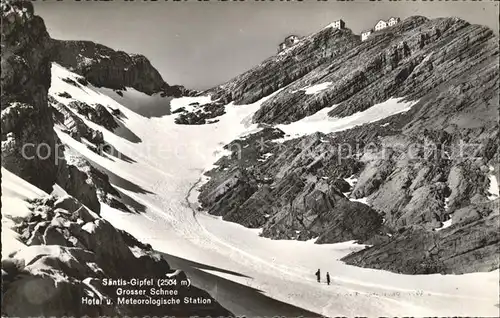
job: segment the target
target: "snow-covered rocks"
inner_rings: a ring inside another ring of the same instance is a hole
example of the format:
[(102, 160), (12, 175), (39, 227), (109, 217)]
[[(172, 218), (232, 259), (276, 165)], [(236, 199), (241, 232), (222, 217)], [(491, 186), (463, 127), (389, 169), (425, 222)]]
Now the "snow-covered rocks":
[[(23, 188), (25, 182), (3, 170), (9, 177), (2, 185), (3, 194), (2, 200), (12, 200), (12, 196), (24, 197), (28, 201), (20, 201), (20, 207), (31, 212), (13, 216), (11, 209), (2, 207), (3, 218), (10, 219), (11, 239), (5, 241), (4, 249), (10, 250), (9, 255), (2, 255), (2, 277), (3, 281), (2, 300), (2, 312), (8, 316), (115, 315), (126, 313), (132, 315), (161, 314), (162, 309), (154, 305), (140, 307), (116, 303), (117, 292), (115, 288), (106, 287), (102, 279), (117, 278), (122, 279), (148, 277), (159, 278), (174, 272), (166, 262), (147, 245), (143, 244), (127, 233), (117, 229), (81, 204), (75, 198), (68, 196), (58, 198), (53, 196), (35, 197)], [(189, 307), (182, 305), (171, 307), (172, 313), (192, 313), (204, 312), (211, 315), (230, 314), (213, 301), (214, 306), (209, 308)], [(200, 296), (211, 298), (196, 287), (179, 289), (180, 296)], [(186, 279), (185, 273), (177, 271), (177, 278)], [(11, 241), (20, 240), (18, 246), (12, 246)]]
[(222, 102), (213, 102), (201, 105), (198, 103), (191, 103), (186, 106), (178, 108), (173, 112), (178, 114), (175, 120), (176, 124), (191, 125), (198, 125), (214, 123), (218, 121), (216, 118), (225, 114), (225, 106)]

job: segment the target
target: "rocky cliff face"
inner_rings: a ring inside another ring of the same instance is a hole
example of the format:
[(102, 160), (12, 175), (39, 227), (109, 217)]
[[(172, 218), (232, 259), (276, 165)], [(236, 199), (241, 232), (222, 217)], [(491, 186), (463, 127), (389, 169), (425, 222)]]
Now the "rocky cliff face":
[(49, 47), (49, 37), (42, 19), (34, 15), (32, 6), (25, 2), (1, 2), (2, 24), (1, 62), (2, 72), (1, 82), (2, 88), (1, 98), (2, 122), (2, 165), (28, 181), (44, 190), (50, 190), (56, 176), (55, 140), (52, 128), (53, 124), (51, 112), (47, 104), (47, 94), (51, 79)]
[[(429, 20), (423, 17), (412, 17), (391, 28), (373, 34), (369, 40), (362, 42), (348, 31), (323, 30), (302, 40), (294, 46), (210, 92), (238, 103), (248, 103), (283, 88), (264, 102), (253, 118), (254, 122), (265, 123), (261, 132), (236, 140), (227, 146), (233, 155), (218, 160), (218, 167), (206, 174), (212, 178), (201, 188), (200, 201), (209, 212), (250, 227), (263, 228), (262, 235), (271, 238), (304, 240), (317, 237), (316, 243), (330, 243), (354, 239), (374, 246), (343, 259), (348, 263), (406, 273), (457, 273), (492, 270), (500, 266), (494, 251), (500, 244), (499, 236), (492, 233), (499, 220), (497, 195), (491, 195), (491, 186), (494, 175), (498, 179), (498, 91), (499, 83), (498, 40), (489, 29), (454, 18)], [(292, 123), (332, 105), (327, 115), (339, 118), (350, 116), (355, 121), (360, 112), (394, 97), (416, 101), (409, 111), (356, 127), (346, 126), (343, 131), (326, 134), (319, 133), (284, 141), (279, 139), (284, 133), (271, 133), (274, 123)]]
[[(369, 40), (362, 42), (348, 30), (337, 30), (328, 28), (305, 38), (292, 47), (223, 85), (209, 92), (240, 104), (250, 103), (281, 88), (285, 88), (265, 102), (254, 117), (254, 122), (273, 123), (287, 123), (295, 121), (312, 114), (323, 108), (339, 104), (329, 115), (343, 117), (368, 108), (391, 97), (405, 97), (415, 100), (428, 95), (430, 90), (439, 90), (450, 85), (461, 75), (469, 71), (476, 73), (476, 68), (481, 68), (495, 60), (498, 49), (492, 30), (482, 26), (470, 24), (457, 18), (446, 18), (430, 20), (423, 17), (411, 17), (395, 26), (373, 34)], [(319, 84), (325, 85), (322, 90), (314, 94), (307, 94), (305, 89)], [(289, 107), (300, 103), (302, 107)], [(496, 71), (490, 68), (490, 73)]]
[(145, 56), (136, 54), (128, 54), (122, 51), (116, 51), (106, 46), (89, 41), (69, 41), (57, 40), (51, 39), (51, 45), (52, 49), (51, 54), (51, 59), (71, 71), (83, 76), (92, 84), (98, 87), (105, 87), (118, 90), (130, 87), (150, 95), (156, 93), (160, 93), (166, 96), (173, 96), (178, 97), (192, 95), (197, 92), (188, 90), (182, 86), (176, 85), (172, 86), (167, 84)]
[[(32, 5), (27, 2), (14, 1), (2, 3), (3, 24), (4, 32), (2, 37), (2, 166), (13, 172), (46, 192), (51, 192), (53, 186), (56, 182), (71, 194), (98, 214), (101, 207), (97, 197), (106, 198), (108, 193), (117, 194), (104, 176), (98, 176), (97, 172), (92, 172), (88, 163), (83, 164), (84, 159), (70, 159), (74, 162), (80, 162), (76, 166), (68, 162), (64, 154), (64, 148), (53, 130), (54, 122), (53, 118), (63, 117), (62, 121), (70, 121), (74, 130), (91, 140), (98, 144), (103, 141), (101, 133), (91, 130), (78, 118), (66, 118), (56, 109), (50, 106), (48, 92), (51, 82), (51, 53), (50, 39), (42, 19), (34, 15)], [(77, 109), (89, 117), (89, 119), (110, 129), (115, 128), (117, 124), (104, 107), (92, 107), (85, 105)]]

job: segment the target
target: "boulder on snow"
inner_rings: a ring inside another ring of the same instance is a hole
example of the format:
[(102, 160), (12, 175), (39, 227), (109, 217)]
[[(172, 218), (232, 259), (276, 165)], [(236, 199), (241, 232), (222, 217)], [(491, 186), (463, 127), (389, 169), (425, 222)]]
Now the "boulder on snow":
[(332, 184), (337, 190), (343, 193), (349, 192), (351, 189), (351, 187), (349, 183), (343, 179), (335, 179)]

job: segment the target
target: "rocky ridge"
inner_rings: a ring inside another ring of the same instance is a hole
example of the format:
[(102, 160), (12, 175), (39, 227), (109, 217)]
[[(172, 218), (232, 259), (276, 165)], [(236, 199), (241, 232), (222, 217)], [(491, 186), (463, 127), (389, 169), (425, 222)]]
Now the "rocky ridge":
[(204, 92), (212, 97), (215, 102), (206, 107), (203, 104), (200, 110), (181, 110), (176, 122), (180, 124), (203, 124), (213, 122), (209, 119), (225, 114), (223, 106), (232, 101), (236, 104), (250, 104), (284, 87), (305, 76), (319, 66), (334, 60), (360, 43), (359, 36), (354, 35), (349, 29), (342, 29), (326, 28), (319, 32), (300, 39), (296, 36), (291, 36), (284, 42), (285, 46), (277, 55), (267, 59), (257, 66), (224, 84)]
[(226, 83), (205, 92), (213, 96), (213, 99), (217, 99), (226, 104), (233, 101), (237, 104), (249, 104), (258, 100), (286, 86), (307, 74), (324, 63), (330, 62), (356, 46), (361, 42), (358, 36), (354, 35), (349, 29), (344, 29), (340, 30), (332, 28), (325, 28), (319, 32), (303, 38), (293, 46), (281, 52), (277, 55), (267, 59), (257, 66)]
[(51, 39), (50, 43), (51, 49), (51, 60), (57, 63), (73, 72), (82, 76), (92, 84), (97, 87), (107, 87), (118, 91), (131, 87), (141, 92), (151, 95), (157, 93), (167, 96), (173, 96), (175, 97), (196, 95), (196, 91), (189, 90), (179, 85), (170, 85), (165, 82), (159, 73), (145, 56), (138, 54), (128, 54), (122, 51), (116, 51), (106, 46), (89, 41), (67, 41)]
[[(468, 72), (476, 73), (477, 69), (485, 69), (495, 60), (498, 53), (497, 40), (492, 31), (486, 27), (471, 24), (458, 18), (443, 18), (431, 20), (424, 17), (410, 17), (393, 27), (374, 33), (369, 40), (361, 42), (358, 36), (351, 33), (349, 29), (340, 30), (327, 28), (302, 39), (297, 44), (226, 83), (206, 92), (226, 102), (233, 101), (237, 104), (247, 104), (253, 102), (282, 88), (277, 94), (265, 102), (254, 117), (254, 121), (271, 124), (292, 122), (315, 113), (323, 108), (339, 104), (330, 112), (331, 116), (344, 117), (363, 110), (392, 97), (404, 97), (410, 100), (416, 100), (428, 95), (430, 90), (441, 90), (454, 82), (456, 78)], [(326, 86), (314, 94), (305, 93), (306, 89), (320, 84)], [(496, 70), (490, 67), (483, 76), (490, 77)], [(302, 107), (289, 107), (300, 103)]]
[[(212, 178), (201, 188), (200, 201), (205, 209), (228, 220), (263, 230), (261, 235), (276, 239), (317, 239), (315, 243), (332, 243), (354, 239), (373, 246), (343, 259), (350, 264), (407, 273), (460, 273), (492, 270), (500, 266), (495, 251), (500, 244), (500, 239), (494, 228), (499, 223), (498, 196), (489, 193), (493, 176), (498, 177), (498, 103), (499, 71), (497, 38), (490, 29), (455, 18), (427, 19), (423, 17), (412, 17), (391, 28), (373, 34), (369, 40), (361, 43), (350, 31), (324, 30), (303, 39), (292, 47), (210, 92), (216, 97), (244, 104), (281, 89), (264, 103), (254, 116), (254, 122), (266, 123), (260, 132), (226, 145), (233, 154), (219, 160), (215, 169), (206, 174)], [(273, 124), (294, 122), (332, 105), (329, 115), (340, 118), (352, 115), (394, 97), (417, 101), (409, 111), (371, 123), (327, 134), (318, 133), (294, 139), (281, 140), (282, 134), (271, 133)], [(321, 88), (309, 94), (305, 91), (320, 84)], [(325, 56), (322, 52), (334, 49), (338, 52)]]
[(101, 148), (105, 147), (105, 143), (103, 135), (101, 131), (89, 127), (85, 123), (77, 114), (79, 114), (85, 118), (103, 127), (112, 132), (119, 126), (114, 117), (103, 105), (97, 104), (93, 107), (81, 101), (71, 101), (67, 106), (57, 101), (54, 97), (49, 95), (49, 103), (53, 113), (54, 122), (64, 131), (77, 141), (81, 141), (82, 137), (95, 146), (91, 149), (98, 153), (103, 151)]

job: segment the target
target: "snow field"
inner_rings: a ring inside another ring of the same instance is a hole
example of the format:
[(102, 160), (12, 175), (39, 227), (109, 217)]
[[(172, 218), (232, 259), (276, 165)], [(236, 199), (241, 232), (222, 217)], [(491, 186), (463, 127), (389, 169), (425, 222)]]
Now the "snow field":
[[(60, 130), (56, 131), (62, 142), (72, 149), (141, 189), (115, 183), (119, 190), (147, 207), (143, 213), (124, 213), (103, 204), (101, 215), (118, 228), (123, 229), (162, 252), (193, 261), (240, 273), (250, 278), (232, 275), (213, 270), (207, 272), (263, 291), (268, 296), (327, 316), (436, 315), (467, 315), (484, 316), (497, 314), (499, 271), (461, 275), (403, 275), (377, 270), (354, 267), (340, 262), (339, 258), (364, 247), (353, 242), (322, 245), (305, 242), (266, 239), (258, 236), (260, 230), (247, 228), (201, 212), (195, 212), (190, 208), (196, 201), (196, 189), (190, 191), (197, 182), (207, 180), (200, 175), (223, 154), (221, 146), (257, 128), (248, 121), (267, 97), (250, 105), (226, 105), (226, 113), (217, 123), (197, 126), (176, 125), (172, 116), (155, 117), (149, 118), (141, 116), (118, 102), (114, 92), (106, 92), (91, 86), (76, 88), (56, 78), (72, 74), (62, 68), (53, 74), (52, 94), (64, 91), (90, 104), (98, 102), (108, 107), (117, 108), (125, 115), (124, 124), (140, 138), (141, 142), (133, 143), (88, 121), (90, 127), (103, 131), (104, 139), (136, 162), (131, 163), (123, 160), (110, 160), (96, 154)], [(293, 124), (277, 126), (287, 133), (297, 136), (319, 131), (328, 133), (375, 121), (410, 109), (413, 103), (403, 103), (398, 99), (391, 99), (367, 110), (344, 118), (330, 118), (326, 115), (331, 108), (322, 110)], [(173, 108), (185, 107), (194, 102), (205, 103), (210, 101), (209, 96), (173, 99), (170, 103)], [(332, 279), (332, 285), (318, 284), (313, 274), (319, 267), (324, 275), (328, 270)], [(141, 93), (126, 89), (123, 100), (136, 100)], [(7, 188), (16, 187), (11, 183), (6, 183)], [(139, 100), (148, 100), (148, 96), (141, 96)], [(67, 104), (69, 100), (57, 99)]]

